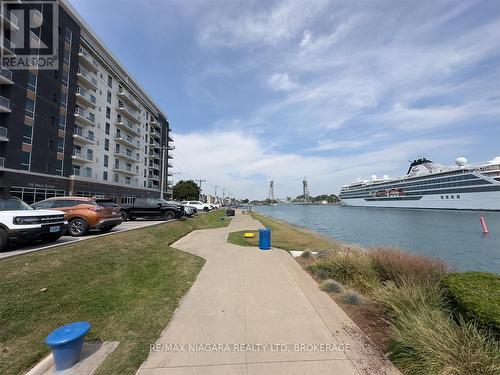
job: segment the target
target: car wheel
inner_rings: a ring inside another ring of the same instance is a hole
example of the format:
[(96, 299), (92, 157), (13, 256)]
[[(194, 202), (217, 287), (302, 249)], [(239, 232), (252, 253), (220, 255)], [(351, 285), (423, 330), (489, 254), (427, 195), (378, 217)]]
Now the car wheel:
[(88, 226), (85, 220), (78, 218), (77, 218), (70, 221), (68, 227), (68, 233), (72, 236), (76, 237), (85, 235), (86, 234), (88, 230)]
[(62, 235), (62, 233), (58, 233), (58, 234), (45, 235), (42, 239), (42, 243), (43, 242), (49, 243), (57, 241)]
[(205, 207), (203, 208), (204, 212), (208, 212), (209, 210), (209, 208), (207, 207)]
[(123, 211), (121, 211), (121, 216), (123, 221), (125, 221), (129, 219), (129, 216), (127, 212)]
[(104, 227), (100, 229), (101, 234), (102, 233), (106, 233), (111, 231), (115, 226), (107, 226), (109, 227)]
[(172, 211), (166, 211), (163, 216), (164, 219), (167, 220), (171, 220), (175, 218), (175, 213)]
[(6, 231), (0, 228), (0, 252), (6, 250), (8, 247), (8, 236)]

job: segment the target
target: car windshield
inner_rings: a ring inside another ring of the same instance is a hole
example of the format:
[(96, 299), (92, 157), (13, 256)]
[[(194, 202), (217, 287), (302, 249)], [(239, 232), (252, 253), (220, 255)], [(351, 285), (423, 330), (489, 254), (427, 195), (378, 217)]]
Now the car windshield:
[(117, 204), (111, 200), (95, 200), (96, 204), (100, 206), (110, 208), (117, 207)]
[(0, 211), (13, 210), (33, 210), (33, 208), (18, 198), (14, 197), (13, 197), (6, 196), (0, 197)]
[(163, 199), (160, 199), (160, 202), (163, 204), (176, 204), (171, 202), (170, 202)]

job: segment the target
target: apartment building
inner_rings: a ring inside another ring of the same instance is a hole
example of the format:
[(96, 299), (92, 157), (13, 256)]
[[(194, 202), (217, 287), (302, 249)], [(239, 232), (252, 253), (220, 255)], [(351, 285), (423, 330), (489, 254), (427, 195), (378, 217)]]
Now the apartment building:
[[(173, 141), (168, 117), (123, 66), (103, 44), (81, 17), (66, 0), (58, 0), (58, 55), (59, 65), (57, 70), (42, 70), (35, 65), (23, 70), (12, 70), (0, 65), (0, 186), (8, 186), (11, 193), (30, 203), (50, 197), (65, 195), (92, 196), (96, 195), (110, 197), (119, 203), (131, 202), (135, 197), (159, 196), (161, 187), (167, 192), (169, 171), (172, 167)], [(2, 15), (3, 40), (0, 44), (3, 55), (16, 55), (16, 46), (11, 41), (21, 25), (14, 11), (5, 6)], [(43, 43), (53, 32), (48, 25), (43, 25), (31, 34), (31, 43)], [(45, 5), (33, 4), (36, 13), (45, 18)]]

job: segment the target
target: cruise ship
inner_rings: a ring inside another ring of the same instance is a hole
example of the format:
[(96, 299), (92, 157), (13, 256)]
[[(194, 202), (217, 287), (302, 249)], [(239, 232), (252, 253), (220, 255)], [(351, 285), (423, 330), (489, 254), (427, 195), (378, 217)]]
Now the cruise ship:
[(447, 166), (439, 164), (425, 158), (414, 160), (411, 164), (405, 176), (396, 178), (390, 178), (386, 176), (379, 180), (374, 174), (370, 180), (359, 180), (348, 185), (342, 187), (339, 197), (343, 205), (350, 206), (385, 207), (394, 208), (476, 210), (500, 211), (500, 155), (490, 161), (469, 165), (464, 157), (456, 158), (456, 166)]

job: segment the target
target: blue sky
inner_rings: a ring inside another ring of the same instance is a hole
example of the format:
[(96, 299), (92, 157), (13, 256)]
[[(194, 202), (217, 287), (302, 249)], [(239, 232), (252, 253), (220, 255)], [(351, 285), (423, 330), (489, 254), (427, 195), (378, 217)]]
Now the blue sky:
[(174, 163), (175, 178), (206, 178), (207, 193), (213, 191), (216, 184), (239, 197), (266, 198), (269, 180), (275, 180), (275, 195), (282, 197), (301, 194), (301, 181), (306, 175), (312, 194), (337, 193), (340, 187), (359, 177), (368, 178), (371, 174), (397, 176), (406, 172), (408, 160), (424, 156), (444, 164), (453, 164), (455, 157), (464, 156), (472, 162), (489, 160), (500, 154), (500, 7), (497, 1), (351, 1), (301, 0), (279, 1), (193, 0), (175, 1), (147, 0), (70, 0), (105, 43), (167, 113), (173, 127), (176, 147)]

